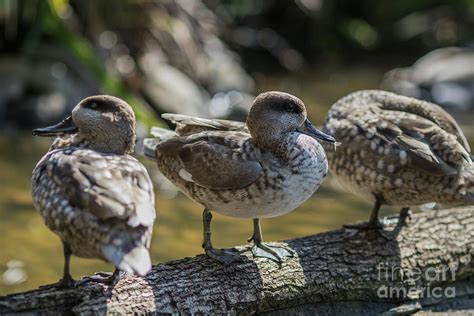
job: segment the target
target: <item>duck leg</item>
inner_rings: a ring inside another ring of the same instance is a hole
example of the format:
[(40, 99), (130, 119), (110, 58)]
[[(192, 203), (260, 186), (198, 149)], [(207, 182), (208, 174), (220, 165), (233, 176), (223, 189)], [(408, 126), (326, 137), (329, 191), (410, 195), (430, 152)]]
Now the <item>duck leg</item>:
[(291, 249), (283, 246), (276, 246), (265, 244), (263, 240), (259, 218), (254, 218), (253, 221), (254, 227), (254, 231), (252, 236), (248, 240), (248, 242), (253, 241), (254, 245), (252, 249), (252, 252), (255, 257), (260, 257), (269, 259), (275, 261), (279, 263), (282, 262), (285, 257), (293, 257), (295, 252)]
[(212, 218), (212, 213), (206, 207), (203, 212), (203, 233), (204, 241), (202, 245), (207, 255), (212, 258), (224, 264), (225, 265), (229, 265), (234, 262), (243, 262), (242, 258), (239, 253), (235, 248), (227, 249), (217, 249), (212, 246), (211, 237), (211, 232), (210, 225)]
[(411, 217), (411, 211), (409, 207), (403, 207), (400, 212), (398, 225), (399, 225), (403, 226), (407, 224), (407, 219), (408, 221)]
[(69, 288), (73, 286), (75, 282), (70, 273), (70, 260), (72, 253), (72, 252), (67, 244), (68, 243), (63, 242), (64, 265), (63, 272), (63, 277), (57, 282), (52, 284), (40, 286), (40, 288), (48, 288), (52, 287), (63, 288)]
[(383, 202), (383, 199), (376, 195), (375, 198), (375, 204), (374, 204), (370, 218), (368, 222), (357, 224), (351, 224), (343, 225), (344, 228), (360, 230), (377, 230), (383, 228), (383, 226), (379, 220), (378, 218), (378, 214)]

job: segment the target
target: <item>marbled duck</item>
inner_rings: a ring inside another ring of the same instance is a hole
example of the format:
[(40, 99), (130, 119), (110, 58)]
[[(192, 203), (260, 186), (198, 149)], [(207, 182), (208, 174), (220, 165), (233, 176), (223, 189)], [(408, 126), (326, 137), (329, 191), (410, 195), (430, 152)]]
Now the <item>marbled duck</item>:
[(291, 212), (311, 196), (317, 189), (327, 174), (328, 166), (323, 148), (314, 138), (334, 143), (334, 138), (323, 133), (315, 128), (306, 117), (306, 110), (302, 101), (290, 94), (279, 92), (268, 92), (259, 95), (255, 100), (249, 113), (246, 124), (232, 121), (202, 119), (173, 114), (163, 116), (178, 123), (175, 131), (158, 128), (153, 128), (152, 133), (157, 139), (145, 139), (145, 156), (156, 161), (161, 172), (189, 197), (205, 207), (203, 215), (204, 233), (203, 248), (209, 256), (226, 264), (242, 259), (233, 249), (214, 249), (211, 242), (210, 222), (212, 217), (210, 210), (229, 216), (254, 219), (254, 232), (249, 241), (253, 240), (254, 244), (252, 251), (255, 256), (264, 257), (279, 262), (285, 257), (294, 255), (290, 248), (279, 246), (273, 246), (263, 243), (259, 219), (278, 216)]
[(35, 207), (41, 214), (47, 226), (60, 237), (63, 244), (65, 262), (63, 278), (55, 285), (65, 287), (72, 286), (74, 282), (69, 271), (69, 261), (71, 254), (86, 258), (99, 258), (115, 265), (115, 272), (110, 277), (96, 280), (100, 282), (111, 283), (118, 277), (120, 270), (142, 276), (151, 269), (151, 261), (149, 251), (153, 225), (155, 218), (154, 195), (152, 183), (146, 170), (141, 163), (129, 155), (134, 150), (135, 136), (135, 116), (131, 107), (123, 100), (110, 96), (101, 95), (88, 97), (80, 102), (72, 111), (72, 115), (56, 125), (44, 128), (35, 129), (32, 135), (43, 136), (58, 136), (49, 151), (39, 162), (33, 171), (32, 186), (32, 194)]
[(474, 175), (468, 142), (454, 119), (440, 107), (428, 102), (383, 91), (367, 90), (352, 93), (336, 102), (331, 108), (324, 123), (323, 131), (337, 138), (343, 144), (335, 151), (325, 145), (331, 171), (347, 190), (369, 200), (376, 200), (369, 222), (361, 225), (346, 225), (353, 228), (366, 229), (379, 228), (378, 211), (382, 204), (401, 206), (400, 220), (404, 221), (409, 211), (409, 207), (434, 202), (449, 205), (474, 203)]

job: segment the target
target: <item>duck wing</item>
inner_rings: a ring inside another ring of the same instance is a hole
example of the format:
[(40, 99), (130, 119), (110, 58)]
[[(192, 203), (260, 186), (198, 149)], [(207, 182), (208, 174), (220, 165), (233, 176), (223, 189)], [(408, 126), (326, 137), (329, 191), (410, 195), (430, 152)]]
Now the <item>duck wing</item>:
[(415, 118), (419, 117), (424, 118), (436, 125), (442, 130), (450, 134), (454, 135), (458, 143), (469, 153), (471, 152), (469, 145), (466, 138), (461, 129), (453, 117), (442, 108), (435, 104), (417, 99), (399, 95), (393, 93), (382, 91), (368, 91), (371, 95), (374, 101), (378, 103), (381, 109), (401, 112), (413, 114)]
[(259, 177), (262, 171), (262, 167), (259, 161), (251, 157), (250, 153), (254, 150), (248, 134), (239, 132), (204, 132), (187, 136), (180, 136), (169, 139), (159, 143), (156, 148), (157, 155), (171, 156), (176, 157), (181, 164), (182, 168), (179, 173), (180, 177), (189, 182), (193, 182), (200, 186), (212, 189), (237, 189), (245, 187), (256, 181)]
[(375, 135), (380, 141), (381, 146), (388, 146), (390, 151), (389, 156), (393, 156), (390, 162), (395, 166), (412, 165), (430, 174), (437, 175), (456, 175), (465, 163), (471, 164), (470, 154), (467, 151), (457, 136), (443, 129), (434, 122), (423, 117), (396, 111), (391, 111), (383, 110), (375, 124)]
[(245, 133), (249, 133), (249, 130), (244, 122), (216, 119), (207, 119), (189, 116), (188, 115), (168, 113), (165, 113), (161, 116), (166, 119), (177, 125), (174, 131), (165, 128), (157, 127), (152, 127), (150, 133), (155, 138), (145, 138), (143, 146), (143, 155), (148, 159), (156, 162), (156, 148), (159, 143), (171, 138), (178, 136), (187, 136), (199, 133), (205, 131), (239, 131)]
[(431, 175), (451, 175), (458, 174), (465, 164), (472, 164), (469, 146), (460, 128), (451, 116), (439, 107), (431, 103), (379, 90), (366, 90), (353, 93), (341, 99), (333, 105), (326, 120), (324, 129), (337, 138), (344, 140), (342, 145), (354, 152), (362, 153), (361, 163), (371, 168), (377, 165), (377, 172), (389, 175), (404, 167), (413, 166)]
[(208, 130), (223, 131), (239, 131), (249, 133), (248, 129), (245, 123), (243, 122), (229, 120), (215, 119), (207, 119), (201, 118), (180, 114), (164, 113), (161, 117), (172, 122), (176, 124), (176, 128), (175, 131), (177, 134), (182, 136), (197, 133)]
[(143, 226), (148, 227), (152, 226), (155, 219), (154, 196), (152, 183), (145, 168), (133, 157), (126, 155), (103, 154), (90, 150), (69, 148), (53, 154), (48, 161), (46, 169), (52, 179), (61, 187), (70, 203), (80, 209), (91, 213), (101, 220), (117, 219), (126, 221), (128, 226), (134, 227)]
[(365, 165), (376, 166), (387, 173), (393, 173), (403, 167), (412, 166), (429, 174), (436, 175), (457, 175), (465, 163), (471, 164), (470, 155), (459, 141), (456, 136), (442, 129), (435, 123), (424, 118), (401, 112), (384, 110), (375, 115), (348, 117), (349, 124), (361, 134), (365, 135), (365, 142), (350, 142), (346, 145), (352, 147), (353, 150), (362, 150), (376, 153), (367, 155), (363, 159)]

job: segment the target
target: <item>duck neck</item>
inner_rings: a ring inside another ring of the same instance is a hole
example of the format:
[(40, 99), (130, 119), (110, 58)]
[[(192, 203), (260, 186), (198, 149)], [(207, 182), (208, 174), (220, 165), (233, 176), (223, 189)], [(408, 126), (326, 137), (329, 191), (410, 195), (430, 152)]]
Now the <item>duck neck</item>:
[(268, 151), (277, 156), (283, 158), (287, 156), (289, 143), (290, 143), (290, 133), (274, 133), (268, 132), (264, 134), (264, 137), (253, 137), (255, 144), (260, 148), (266, 151)]
[(51, 146), (50, 150), (72, 147), (80, 148), (89, 149), (96, 151), (105, 153), (124, 154), (128, 154), (132, 152), (134, 147), (134, 141), (126, 143), (120, 144), (117, 140), (113, 141), (109, 139), (104, 140), (94, 139), (87, 139), (79, 134), (74, 134), (72, 135), (68, 135), (57, 137)]
[(69, 135), (63, 135), (56, 138), (51, 146), (49, 150), (51, 151), (53, 150), (66, 148), (73, 147), (87, 147), (87, 145), (84, 140), (80, 138), (78, 134), (73, 134)]

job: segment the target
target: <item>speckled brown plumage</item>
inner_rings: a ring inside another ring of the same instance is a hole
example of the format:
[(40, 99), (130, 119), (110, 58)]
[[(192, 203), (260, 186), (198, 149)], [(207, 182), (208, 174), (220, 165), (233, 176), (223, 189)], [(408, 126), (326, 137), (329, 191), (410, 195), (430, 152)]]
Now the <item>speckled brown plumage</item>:
[[(322, 181), (327, 172), (324, 154), (322, 150), (303, 150), (296, 145), (292, 146), (284, 160), (264, 153), (257, 147), (253, 145), (248, 134), (237, 132), (231, 135), (217, 131), (209, 131), (204, 135), (194, 134), (187, 142), (204, 141), (219, 149), (217, 143), (222, 141), (226, 144), (226, 148), (237, 148), (234, 152), (221, 152), (216, 149), (216, 153), (201, 153), (207, 147), (194, 149), (188, 156), (186, 149), (184, 158), (179, 159), (188, 163), (184, 172), (180, 161), (173, 155), (167, 155), (165, 150), (160, 149), (163, 154), (158, 155), (160, 170), (191, 198), (213, 210), (228, 216), (249, 218), (256, 217), (272, 217), (282, 215), (292, 210), (312, 195)], [(182, 177), (183, 172), (191, 173), (193, 181)], [(222, 160), (231, 158), (232, 161), (223, 163)], [(291, 142), (297, 142), (292, 137)], [(304, 146), (305, 142), (298, 145)], [(259, 207), (253, 207), (264, 203)]]
[[(151, 181), (145, 168), (134, 158), (128, 155), (133, 148), (135, 119), (132, 109), (122, 100), (108, 96), (96, 96), (83, 100), (73, 111), (73, 115), (56, 126), (35, 130), (34, 135), (45, 136), (60, 135), (55, 141), (49, 152), (42, 158), (33, 171), (32, 194), (35, 207), (41, 214), (47, 226), (62, 239), (66, 256), (73, 254), (80, 257), (102, 259), (115, 265), (118, 269), (140, 275), (147, 273), (152, 266), (148, 250), (150, 246), (152, 227), (155, 218), (154, 195)], [(67, 256), (64, 276), (60, 285), (71, 285), (72, 281), (69, 274)]]
[(461, 130), (452, 117), (437, 105), (383, 91), (370, 90), (355, 92), (339, 100), (331, 107), (324, 124), (323, 130), (337, 138), (343, 144), (335, 150), (330, 146), (325, 147), (331, 171), (348, 190), (368, 199), (378, 199), (380, 203), (405, 207), (414, 206), (430, 202), (445, 204), (468, 204), (474, 202), (474, 172), (471, 161), (469, 146)]
[(169, 114), (164, 116), (177, 123), (177, 130), (173, 132), (156, 128), (151, 131), (159, 140), (148, 140), (145, 144), (145, 151), (149, 157), (156, 161), (161, 172), (181, 189), (185, 194), (205, 207), (228, 216), (248, 218), (255, 218), (280, 216), (293, 210), (311, 196), (317, 189), (327, 173), (327, 164), (323, 149), (315, 139), (296, 129), (305, 124), (314, 129), (307, 119), (303, 102), (295, 97), (285, 93), (271, 92), (258, 96), (252, 107), (246, 124), (238, 122), (209, 120)]

